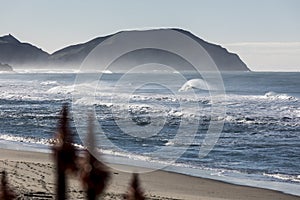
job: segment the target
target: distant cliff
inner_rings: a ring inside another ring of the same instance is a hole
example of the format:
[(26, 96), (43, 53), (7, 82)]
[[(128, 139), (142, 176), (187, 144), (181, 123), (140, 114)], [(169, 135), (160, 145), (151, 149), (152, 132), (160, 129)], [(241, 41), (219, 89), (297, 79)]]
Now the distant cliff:
[(214, 61), (216, 65), (221, 69), (218, 70), (225, 71), (250, 71), (250, 70), (245, 63), (241, 60), (237, 54), (233, 53), (227, 51), (227, 49), (215, 44), (209, 43), (203, 40), (189, 32), (184, 30), (178, 29), (174, 29), (190, 37), (199, 43), (210, 55)]
[(24, 65), (30, 67), (30, 66), (41, 65), (46, 62), (48, 61), (49, 55), (49, 54), (34, 46), (28, 43), (22, 43), (14, 37), (13, 36), (9, 34), (0, 38), (0, 62), (2, 63), (6, 63), (16, 67)]
[[(11, 64), (16, 68), (21, 67), (50, 68), (71, 68), (78, 69), (78, 68), (86, 56), (99, 44), (106, 39), (114, 35), (103, 36), (105, 37), (99, 37), (84, 43), (73, 45), (63, 48), (51, 54), (49, 54), (41, 49), (30, 44), (21, 42), (11, 35), (0, 37), (0, 62)], [(214, 60), (220, 71), (249, 71), (245, 63), (241, 60), (237, 54), (231, 53), (219, 45), (212, 44), (205, 41), (185, 30), (179, 29), (172, 29), (182, 33), (190, 37), (199, 43), (208, 53)], [(131, 64), (143, 64), (155, 60), (156, 62), (168, 65), (176, 64), (183, 69), (188, 68), (189, 63), (182, 59), (175, 58), (174, 54), (165, 51), (154, 49), (142, 49), (144, 50), (135, 51), (123, 58), (118, 59), (119, 64), (126, 62), (127, 66)], [(154, 31), (155, 30), (148, 30), (143, 32)]]
[(4, 64), (0, 63), (0, 71), (9, 71), (9, 72), (13, 71), (13, 69), (10, 65), (6, 64)]

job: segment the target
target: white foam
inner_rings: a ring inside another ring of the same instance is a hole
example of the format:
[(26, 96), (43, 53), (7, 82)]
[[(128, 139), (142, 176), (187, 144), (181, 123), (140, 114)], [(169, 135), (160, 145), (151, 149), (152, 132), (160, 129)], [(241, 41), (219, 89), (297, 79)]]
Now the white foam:
[(16, 69), (14, 70), (18, 73), (26, 74), (27, 73), (43, 73), (56, 74), (73, 73), (79, 73), (79, 70), (71, 69), (38, 69), (30, 68), (32, 69), (26, 68), (28, 69)]
[(101, 72), (104, 74), (112, 74), (113, 72), (109, 70), (105, 70)]
[(21, 142), (28, 143), (40, 144), (47, 145), (53, 144), (54, 140), (52, 139), (47, 139), (43, 138), (37, 139), (39, 138), (29, 137), (15, 136), (8, 134), (0, 134), (0, 139), (7, 141)]
[(57, 81), (44, 81), (39, 84), (41, 85), (59, 85)]
[(0, 74), (13, 74), (17, 72), (14, 71), (0, 71)]
[(71, 86), (58, 86), (51, 88), (47, 91), (47, 93), (54, 94), (72, 94), (74, 91), (74, 85), (69, 85)]
[(300, 175), (288, 175), (276, 173), (277, 174), (270, 174), (264, 173), (263, 175), (274, 178), (281, 180), (288, 181), (296, 182), (300, 182)]
[(296, 97), (290, 96), (286, 94), (279, 94), (275, 92), (269, 91), (271, 92), (267, 92), (264, 96), (267, 98), (274, 100), (285, 100), (294, 101), (298, 99)]
[[(16, 142), (23, 143), (33, 144), (37, 144), (49, 146), (54, 144), (55, 143), (55, 139), (51, 138), (47, 139), (48, 138), (37, 138), (29, 136), (16, 136), (9, 134), (2, 134), (1, 132), (0, 136), (0, 140)], [(79, 148), (83, 148), (83, 146), (75, 143), (73, 145)]]
[(165, 146), (174, 146), (175, 145), (174, 141), (167, 141), (169, 142), (165, 143)]

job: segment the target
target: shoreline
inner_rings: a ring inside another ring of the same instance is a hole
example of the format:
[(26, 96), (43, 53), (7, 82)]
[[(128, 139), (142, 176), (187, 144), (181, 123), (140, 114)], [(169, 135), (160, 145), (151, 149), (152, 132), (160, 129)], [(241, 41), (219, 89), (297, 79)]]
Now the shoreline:
[[(198, 199), (209, 200), (232, 199), (243, 199), (247, 200), (262, 199), (270, 200), (277, 199), (300, 199), (300, 197), (288, 194), (278, 191), (254, 187), (237, 185), (221, 181), (181, 174), (179, 173), (159, 170), (157, 171), (140, 174), (141, 183), (147, 197), (151, 199), (181, 199), (194, 200)], [(5, 169), (8, 173), (8, 177), (10, 185), (18, 190), (22, 193), (27, 193), (42, 192), (50, 194), (54, 193), (54, 172), (51, 154), (47, 153), (32, 152), (26, 151), (4, 149), (0, 148), (0, 162), (1, 170)], [(112, 178), (107, 189), (107, 194), (104, 199), (120, 199), (127, 190), (129, 181), (131, 180), (131, 174), (111, 169), (112, 174)], [(70, 184), (70, 199), (77, 198), (84, 195), (80, 182), (71, 177)], [(125, 165), (112, 164), (119, 168), (131, 171), (138, 171), (139, 167), (133, 167)], [(25, 182), (29, 184), (29, 188), (23, 185)]]

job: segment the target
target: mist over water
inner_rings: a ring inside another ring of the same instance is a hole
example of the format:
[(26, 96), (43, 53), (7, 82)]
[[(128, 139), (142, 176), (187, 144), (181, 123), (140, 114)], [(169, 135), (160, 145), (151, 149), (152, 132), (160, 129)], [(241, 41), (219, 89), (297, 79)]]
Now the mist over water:
[[(300, 87), (299, 73), (274, 73), (232, 72), (222, 74), (226, 92), (226, 101), (216, 103), (226, 106), (225, 122), (221, 136), (214, 148), (206, 157), (199, 159), (198, 153), (211, 120), (211, 99), (207, 90), (191, 86), (174, 95), (171, 91), (178, 91), (187, 83), (180, 81), (175, 81), (172, 77), (165, 74), (155, 74), (160, 78), (167, 82), (170, 88), (163, 87), (156, 84), (149, 84), (130, 93), (125, 86), (114, 92), (114, 101), (111, 101), (111, 95), (114, 88), (114, 80), (118, 80), (123, 75), (106, 73), (100, 83), (94, 82), (95, 94), (91, 100), (89, 95), (76, 94), (74, 89), (75, 73), (34, 73), (0, 74), (0, 148), (15, 148), (45, 151), (50, 144), (55, 132), (59, 113), (62, 103), (68, 102), (84, 106), (93, 105), (99, 123), (107, 138), (115, 145), (127, 151), (125, 152), (112, 150), (110, 143), (104, 144), (100, 147), (108, 159), (117, 158), (123, 163), (149, 166), (167, 162), (170, 158), (151, 153), (159, 148), (166, 147), (175, 152), (187, 147), (183, 155), (169, 168), (179, 172), (197, 176), (199, 171), (206, 170), (210, 176), (229, 181), (238, 178), (254, 181), (267, 181), (267, 185), (290, 184), (294, 187), (299, 187), (300, 179), (300, 102)], [(182, 119), (193, 125), (197, 124), (198, 128), (196, 136), (191, 143), (186, 139), (189, 135), (174, 139), (176, 131)], [(142, 129), (145, 137), (136, 138), (129, 134), (124, 134), (120, 128), (120, 124), (130, 133), (139, 133)], [(82, 145), (79, 137), (76, 133), (75, 124), (71, 123), (78, 146)], [(203, 78), (190, 74), (185, 74), (188, 80)], [(77, 87), (87, 88), (92, 85), (83, 83)], [(201, 112), (194, 112), (194, 107), (197, 103)], [(153, 130), (146, 127), (159, 127), (163, 124), (162, 129)], [(178, 102), (185, 102), (188, 106), (181, 108)], [(82, 109), (82, 117), (86, 116), (86, 112)], [(124, 104), (126, 99), (130, 99), (129, 104)], [(96, 90), (100, 85), (102, 90)], [(86, 77), (94, 75), (88, 73)], [(151, 135), (154, 130), (157, 134)]]

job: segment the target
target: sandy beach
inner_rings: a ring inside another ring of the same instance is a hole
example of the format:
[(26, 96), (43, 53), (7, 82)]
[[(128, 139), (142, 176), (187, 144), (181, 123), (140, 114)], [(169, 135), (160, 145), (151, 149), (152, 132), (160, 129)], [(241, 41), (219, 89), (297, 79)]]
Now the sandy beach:
[[(161, 171), (152, 172), (140, 175), (142, 186), (148, 199), (175, 199), (198, 200), (242, 199), (248, 200), (257, 199), (271, 200), (282, 199), (287, 200), (300, 199), (300, 197), (294, 196), (275, 191), (263, 189), (235, 185), (207, 179), (194, 177), (173, 173)], [(9, 183), (15, 191), (20, 199), (54, 199), (55, 182), (54, 177), (54, 167), (51, 155), (46, 153), (42, 153), (0, 149), (0, 164), (1, 170), (6, 170), (8, 174)], [(118, 171), (111, 169), (112, 177), (103, 199), (122, 199), (123, 195), (126, 191), (131, 178), (131, 174)], [(76, 177), (69, 177), (69, 186), (68, 195), (69, 199), (85, 199), (85, 194), (80, 183)], [(119, 167), (130, 168), (130, 166), (117, 166)]]

